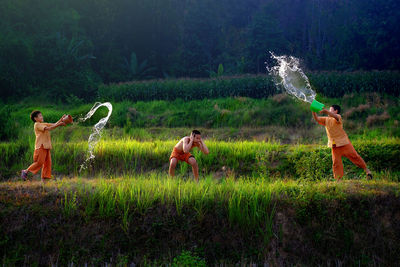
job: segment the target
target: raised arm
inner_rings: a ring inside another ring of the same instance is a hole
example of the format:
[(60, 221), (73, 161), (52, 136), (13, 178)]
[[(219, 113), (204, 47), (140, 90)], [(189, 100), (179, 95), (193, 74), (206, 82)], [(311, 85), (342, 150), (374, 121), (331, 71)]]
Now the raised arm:
[(320, 116), (319, 118), (315, 112), (312, 112), (313, 117), (316, 122), (321, 123), (321, 121)]
[(330, 116), (334, 118), (338, 121), (340, 120), (340, 116), (339, 116), (335, 113), (330, 112), (329, 110), (324, 109), (320, 111), (321, 114), (325, 114)]
[(184, 138), (183, 143), (183, 151), (184, 153), (188, 153), (190, 150), (192, 146), (194, 138), (193, 134), (191, 134), (190, 138)]

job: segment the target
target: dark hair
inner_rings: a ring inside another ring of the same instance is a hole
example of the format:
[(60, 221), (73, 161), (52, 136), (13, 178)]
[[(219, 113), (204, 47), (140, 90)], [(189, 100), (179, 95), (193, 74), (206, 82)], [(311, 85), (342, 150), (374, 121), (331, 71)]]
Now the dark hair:
[(337, 114), (340, 114), (341, 110), (341, 107), (338, 105), (333, 105), (330, 107), (334, 107), (332, 108), (337, 111)]
[(41, 112), (39, 110), (35, 110), (31, 112), (30, 117), (33, 122), (36, 122), (35, 119)]
[(201, 135), (200, 131), (196, 130), (194, 130), (193, 129), (192, 134), (197, 135)]

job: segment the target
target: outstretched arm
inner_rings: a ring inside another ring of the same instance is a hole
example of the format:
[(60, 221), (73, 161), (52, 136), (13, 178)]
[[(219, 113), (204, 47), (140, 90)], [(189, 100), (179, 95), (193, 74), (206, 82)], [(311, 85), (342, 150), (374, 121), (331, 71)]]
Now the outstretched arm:
[(59, 122), (52, 124), (49, 126), (44, 127), (44, 130), (48, 130), (50, 131), (60, 126), (64, 126), (66, 124), (63, 122), (59, 121)]
[(62, 120), (67, 116), (65, 113), (55, 124), (62, 122)]

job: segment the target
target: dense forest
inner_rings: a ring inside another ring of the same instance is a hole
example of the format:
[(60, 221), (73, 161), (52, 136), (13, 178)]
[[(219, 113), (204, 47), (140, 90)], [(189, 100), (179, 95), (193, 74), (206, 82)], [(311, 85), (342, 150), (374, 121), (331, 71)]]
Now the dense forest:
[(219, 74), (232, 75), (246, 73), (266, 73), (265, 65), (271, 63), (268, 50), (280, 54), (289, 54), (301, 58), (303, 66), (308, 71), (333, 70), (345, 71), (362, 70), (398, 70), (400, 66), (400, 20), (400, 1), (394, 0), (246, 0), (218, 0), (84, 0), (0, 0), (0, 95), (2, 99), (10, 97), (16, 98), (39, 93), (58, 98), (70, 95), (86, 98), (92, 97), (99, 83), (120, 82), (155, 78), (196, 77), (212, 77)]

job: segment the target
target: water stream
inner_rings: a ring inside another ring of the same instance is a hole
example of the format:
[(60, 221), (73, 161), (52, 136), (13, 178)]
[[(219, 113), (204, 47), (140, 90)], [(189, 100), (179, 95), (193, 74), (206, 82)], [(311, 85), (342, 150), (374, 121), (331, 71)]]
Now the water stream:
[(101, 137), (101, 133), (108, 120), (111, 115), (112, 111), (112, 107), (111, 103), (107, 102), (104, 103), (96, 102), (89, 112), (83, 118), (79, 118), (77, 122), (83, 122), (92, 117), (93, 115), (97, 110), (99, 108), (103, 106), (107, 107), (109, 111), (107, 116), (101, 119), (93, 126), (92, 131), (92, 132), (89, 137), (88, 142), (88, 149), (85, 161), (84, 161), (80, 167), (80, 171), (81, 171), (87, 168), (89, 162), (93, 160), (95, 157), (93, 152), (96, 145), (100, 139)]

